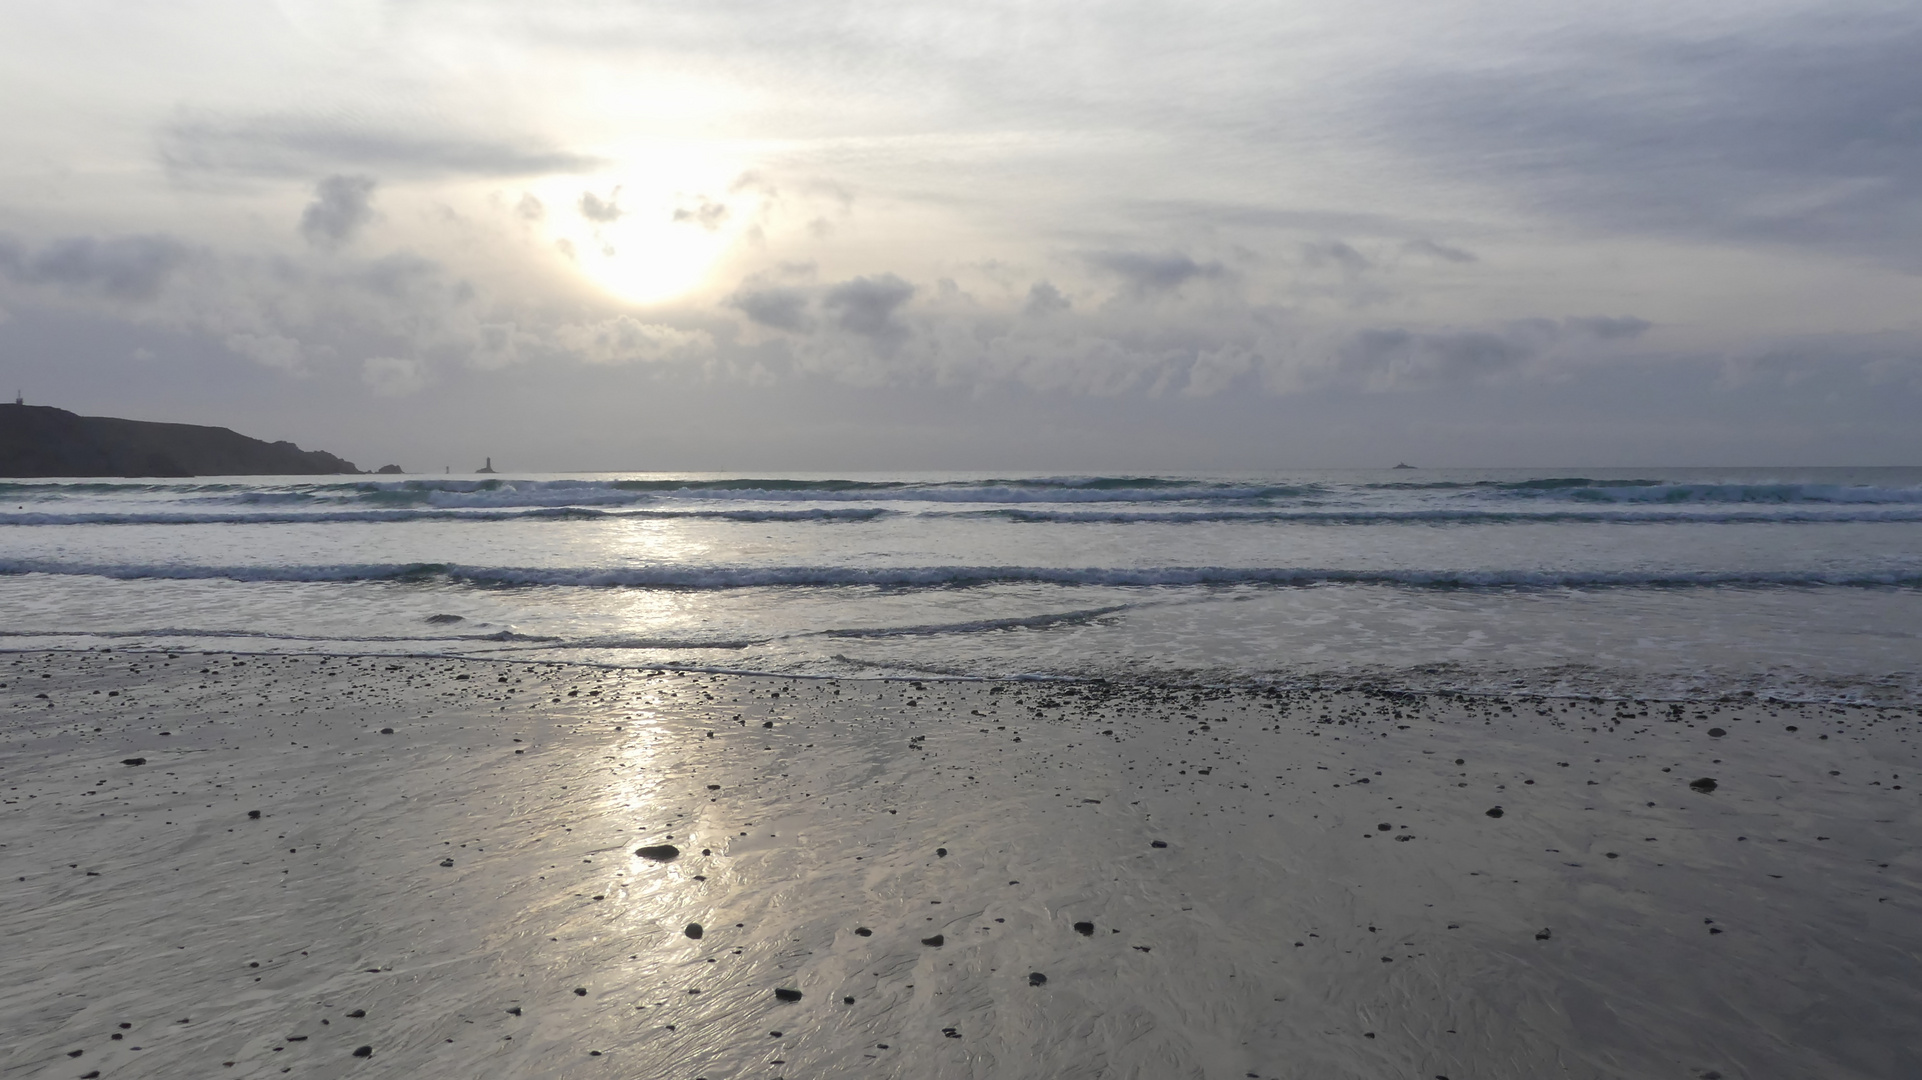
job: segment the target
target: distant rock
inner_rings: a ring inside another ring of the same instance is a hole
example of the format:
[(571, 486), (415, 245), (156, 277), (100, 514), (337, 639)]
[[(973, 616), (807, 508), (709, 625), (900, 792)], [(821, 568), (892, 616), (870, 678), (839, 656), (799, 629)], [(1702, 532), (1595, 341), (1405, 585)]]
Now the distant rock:
[(388, 464), (382, 466), (376, 470), (376, 474), (381, 475), (400, 475), (404, 474), (405, 470), (396, 464)]
[(304, 451), (290, 441), (264, 442), (221, 427), (139, 421), (105, 417), (86, 417), (53, 407), (0, 404), (0, 476), (17, 477), (183, 477), (213, 475), (315, 475), (360, 473), (351, 462), (321, 451)]

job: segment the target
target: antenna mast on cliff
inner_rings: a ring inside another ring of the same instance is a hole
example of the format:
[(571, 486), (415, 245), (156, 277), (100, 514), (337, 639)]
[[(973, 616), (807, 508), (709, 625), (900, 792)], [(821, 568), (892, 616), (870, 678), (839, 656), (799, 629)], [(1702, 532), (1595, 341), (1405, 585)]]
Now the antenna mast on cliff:
[(23, 392), (17, 390), (16, 397), (14, 404), (18, 406), (24, 406), (24, 397)]

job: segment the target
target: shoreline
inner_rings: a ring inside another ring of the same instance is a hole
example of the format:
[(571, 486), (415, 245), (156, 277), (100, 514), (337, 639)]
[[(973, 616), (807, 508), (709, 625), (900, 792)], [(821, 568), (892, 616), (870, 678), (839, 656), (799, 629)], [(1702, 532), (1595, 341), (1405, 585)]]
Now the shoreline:
[[(1917, 711), (1893, 707), (1706, 701), (1644, 709), (1618, 701), (1073, 682), (741, 675), (442, 657), (113, 650), (0, 654), (0, 906), (0, 1067), (10, 1075), (441, 1076), (1355, 1077), (1896, 1075), (1922, 1068), (1906, 1034), (1922, 993), (1910, 959), (1922, 952)], [(632, 854), (663, 842), (682, 848), (669, 863)]]
[[(1545, 704), (1709, 705), (1734, 708), (1837, 708), (1881, 714), (1913, 713), (1922, 719), (1922, 703), (1819, 697), (1792, 697), (1750, 690), (1694, 694), (1489, 689), (1411, 686), (1346, 677), (1315, 677), (1228, 673), (1178, 669), (1130, 678), (1084, 673), (1029, 673), (993, 675), (925, 671), (913, 674), (795, 672), (692, 664), (626, 663), (591, 659), (438, 652), (306, 651), (107, 646), (0, 648), (0, 666), (13, 656), (227, 656), (261, 660), (311, 658), (342, 660), (396, 660), (577, 668), (638, 676), (704, 676), (808, 682), (842, 682), (1043, 685), (1088, 685), (1139, 693), (1199, 691), (1218, 691), (1259, 696), (1321, 694), (1448, 699)], [(96, 636), (77, 632), (74, 637)]]

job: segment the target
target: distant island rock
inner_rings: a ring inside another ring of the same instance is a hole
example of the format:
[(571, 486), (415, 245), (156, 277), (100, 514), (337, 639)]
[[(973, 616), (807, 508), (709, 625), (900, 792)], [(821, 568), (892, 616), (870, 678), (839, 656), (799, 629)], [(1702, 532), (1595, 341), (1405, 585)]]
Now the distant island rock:
[(1395, 470), (1414, 470), (1416, 467), (1404, 462), (1391, 467)]
[(380, 475), (399, 475), (404, 474), (405, 470), (397, 464), (388, 464), (382, 466), (375, 472)]
[(0, 402), (0, 476), (17, 478), (50, 477), (183, 477), (214, 475), (304, 475), (359, 474), (353, 463), (323, 451), (304, 451), (289, 441), (265, 442), (219, 427), (82, 416), (53, 407)]

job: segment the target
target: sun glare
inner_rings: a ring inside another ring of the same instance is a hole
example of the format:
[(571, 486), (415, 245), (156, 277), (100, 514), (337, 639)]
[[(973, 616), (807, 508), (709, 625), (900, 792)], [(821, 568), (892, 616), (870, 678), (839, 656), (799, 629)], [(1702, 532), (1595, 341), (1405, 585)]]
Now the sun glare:
[[(615, 178), (575, 182), (540, 193), (550, 209), (549, 222), (555, 245), (594, 287), (624, 301), (639, 304), (668, 301), (698, 288), (737, 232), (739, 214), (723, 200), (725, 176), (707, 176), (705, 185), (698, 181), (673, 188), (639, 184)], [(685, 170), (690, 179), (717, 169)], [(667, 170), (635, 169), (639, 174)]]

